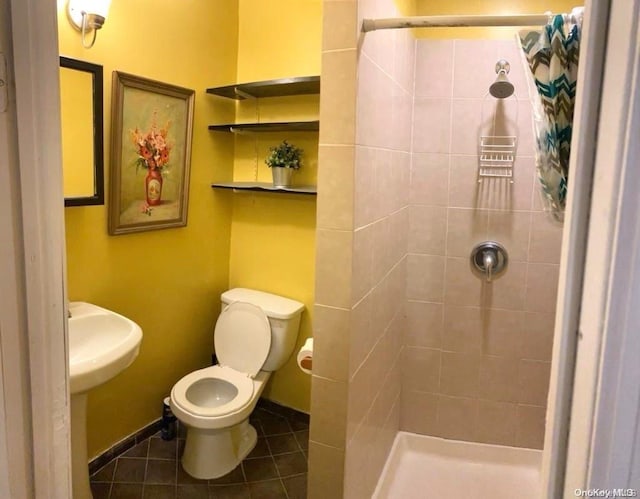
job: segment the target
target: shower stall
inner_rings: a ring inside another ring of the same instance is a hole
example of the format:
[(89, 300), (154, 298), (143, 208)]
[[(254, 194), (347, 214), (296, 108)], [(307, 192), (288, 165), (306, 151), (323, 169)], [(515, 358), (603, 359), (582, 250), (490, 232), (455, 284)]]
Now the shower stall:
[[(326, 2), (323, 53), (314, 342), (315, 349), (311, 408), (309, 497), (413, 497), (406, 492), (431, 490), (432, 497), (460, 497), (449, 487), (449, 496), (430, 488), (444, 476), (470, 487), (479, 472), (491, 478), (482, 488), (498, 497), (537, 497), (543, 454), (563, 227), (546, 209), (545, 198), (540, 195), (528, 69), (516, 40), (422, 39), (404, 28), (419, 25), (544, 26), (550, 16), (464, 16), (453, 18), (419, 18), (416, 24), (399, 18), (392, 1), (354, 3)], [(357, 21), (364, 31), (350, 33), (347, 24)], [(565, 21), (577, 23), (577, 11)], [(528, 490), (517, 489), (517, 484), (529, 483)]]

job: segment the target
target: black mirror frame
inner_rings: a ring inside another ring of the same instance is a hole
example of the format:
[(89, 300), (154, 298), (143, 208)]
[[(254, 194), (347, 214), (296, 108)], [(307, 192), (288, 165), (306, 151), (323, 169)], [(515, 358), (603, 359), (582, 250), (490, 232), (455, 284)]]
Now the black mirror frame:
[(104, 178), (103, 109), (103, 70), (102, 66), (62, 56), (60, 56), (60, 67), (64, 67), (90, 73), (93, 75), (93, 102), (94, 148), (94, 196), (65, 198), (64, 203), (65, 207), (73, 206), (104, 205)]

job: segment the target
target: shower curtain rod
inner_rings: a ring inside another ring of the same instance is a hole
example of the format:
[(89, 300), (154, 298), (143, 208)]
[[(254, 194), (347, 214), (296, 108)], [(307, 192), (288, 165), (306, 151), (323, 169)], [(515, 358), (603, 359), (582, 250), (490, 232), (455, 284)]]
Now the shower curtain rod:
[[(553, 14), (543, 14), (541, 15), (500, 15), (496, 16), (486, 15), (429, 16), (376, 19), (364, 19), (362, 28), (364, 32), (386, 29), (430, 27), (483, 27), (492, 26), (496, 27), (517, 26), (534, 26), (546, 24)], [(572, 23), (580, 22), (583, 10), (582, 8), (574, 8), (571, 14), (564, 14), (565, 21)]]

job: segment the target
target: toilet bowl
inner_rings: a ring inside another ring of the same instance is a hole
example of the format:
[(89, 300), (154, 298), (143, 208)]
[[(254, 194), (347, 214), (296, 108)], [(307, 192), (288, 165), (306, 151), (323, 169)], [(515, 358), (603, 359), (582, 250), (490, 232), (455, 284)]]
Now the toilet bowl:
[(187, 428), (187, 436), (182, 462), (184, 470), (195, 478), (210, 479), (222, 476), (230, 472), (251, 452), (257, 441), (257, 433), (248, 420), (270, 375), (268, 372), (261, 372), (253, 379), (228, 367), (213, 366), (190, 373), (179, 381), (173, 388), (171, 394), (171, 407), (174, 414)]
[(193, 372), (184, 377), (173, 387), (171, 395), (173, 403), (172, 407), (174, 414), (184, 423), (190, 426), (205, 429), (216, 429), (238, 423), (244, 417), (248, 417), (270, 373), (264, 373), (253, 379), (230, 368), (217, 365)]
[(257, 432), (249, 423), (249, 417), (256, 405), (272, 370), (280, 368), (291, 354), (297, 335), (303, 304), (286, 298), (258, 291), (237, 288), (223, 293), (222, 300), (224, 307), (217, 321), (214, 334), (215, 351), (220, 364), (195, 371), (182, 377), (171, 390), (170, 403), (173, 414), (187, 427), (187, 436), (182, 461), (183, 469), (195, 478), (204, 479), (213, 479), (229, 473), (251, 452), (257, 441)]

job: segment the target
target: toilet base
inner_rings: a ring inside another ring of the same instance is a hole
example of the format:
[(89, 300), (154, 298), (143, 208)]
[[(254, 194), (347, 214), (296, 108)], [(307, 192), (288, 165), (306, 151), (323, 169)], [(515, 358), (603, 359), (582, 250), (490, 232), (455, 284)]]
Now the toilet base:
[(257, 433), (247, 418), (240, 423), (229, 428), (213, 429), (201, 429), (187, 426), (187, 433), (184, 451), (181, 462), (184, 470), (193, 477), (199, 479), (214, 479), (230, 473), (253, 449), (257, 442)]

